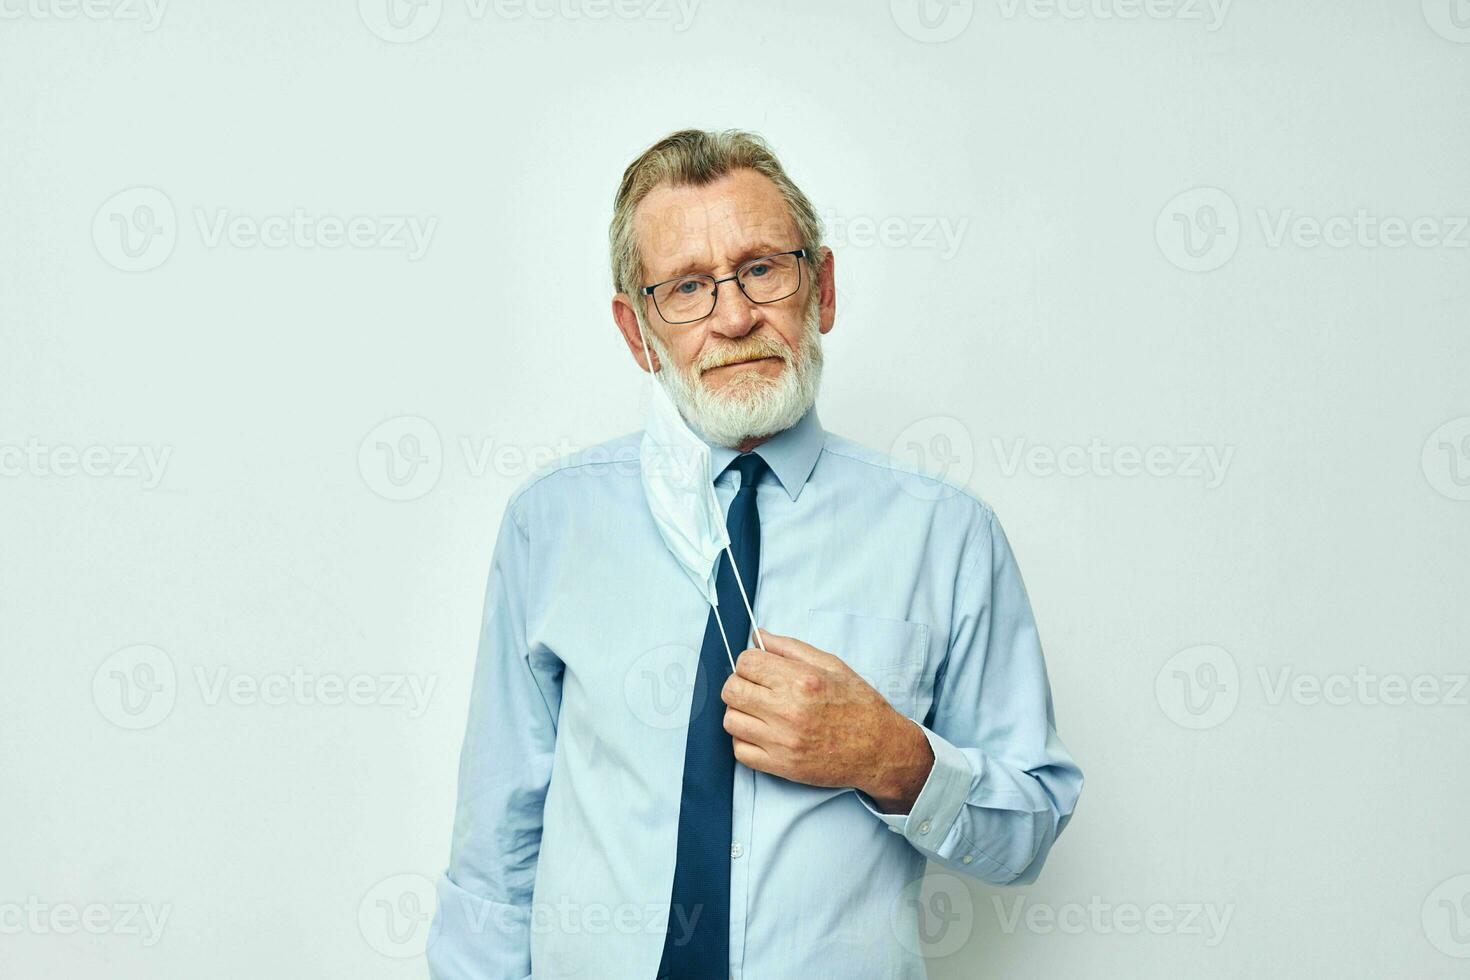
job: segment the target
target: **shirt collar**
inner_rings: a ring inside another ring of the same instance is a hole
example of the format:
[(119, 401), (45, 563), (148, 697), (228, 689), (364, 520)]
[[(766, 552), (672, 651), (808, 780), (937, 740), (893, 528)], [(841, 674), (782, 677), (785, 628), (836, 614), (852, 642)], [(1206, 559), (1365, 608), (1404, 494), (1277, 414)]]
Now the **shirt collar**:
[[(792, 500), (796, 500), (815, 466), (825, 441), (825, 432), (819, 420), (815, 403), (795, 424), (765, 440), (754, 449), (766, 462)], [(739, 453), (737, 449), (713, 443), (699, 435), (711, 449), (712, 471), (717, 477)]]

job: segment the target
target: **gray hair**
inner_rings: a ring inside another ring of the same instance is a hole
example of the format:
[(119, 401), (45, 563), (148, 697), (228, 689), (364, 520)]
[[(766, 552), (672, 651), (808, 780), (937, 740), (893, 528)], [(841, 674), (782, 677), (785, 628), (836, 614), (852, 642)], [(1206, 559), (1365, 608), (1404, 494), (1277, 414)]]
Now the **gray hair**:
[(641, 320), (644, 316), (643, 263), (634, 228), (634, 215), (638, 204), (655, 188), (666, 182), (676, 186), (704, 186), (740, 168), (749, 168), (767, 177), (775, 184), (788, 207), (806, 253), (813, 287), (821, 281), (818, 251), (823, 243), (821, 222), (809, 199), (793, 182), (765, 141), (758, 134), (734, 129), (717, 132), (689, 129), (671, 133), (650, 146), (626, 168), (616, 194), (609, 234), (612, 279), (615, 291), (629, 295)]

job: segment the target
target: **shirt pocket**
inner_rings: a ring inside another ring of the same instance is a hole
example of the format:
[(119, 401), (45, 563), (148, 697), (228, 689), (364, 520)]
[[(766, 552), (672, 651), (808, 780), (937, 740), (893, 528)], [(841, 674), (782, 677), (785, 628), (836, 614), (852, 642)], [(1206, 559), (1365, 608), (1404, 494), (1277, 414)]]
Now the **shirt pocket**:
[(917, 709), (918, 691), (924, 668), (928, 636), (928, 625), (908, 620), (884, 618), (827, 608), (810, 608), (808, 612), (808, 630), (800, 639), (838, 657), (882, 695), (901, 714), (914, 719)]

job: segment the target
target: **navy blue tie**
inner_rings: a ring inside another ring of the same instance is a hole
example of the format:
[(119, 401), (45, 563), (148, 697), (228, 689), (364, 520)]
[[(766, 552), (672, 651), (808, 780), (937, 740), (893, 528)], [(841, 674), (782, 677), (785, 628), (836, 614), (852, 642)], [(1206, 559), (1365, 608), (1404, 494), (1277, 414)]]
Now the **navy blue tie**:
[[(719, 694), (730, 672), (730, 662), (713, 608), (708, 618), (697, 669), (695, 692), (688, 729), (675, 870), (668, 927), (658, 978), (674, 980), (719, 980), (729, 975), (729, 913), (733, 783), (735, 767), (732, 738), (723, 728), (725, 706)], [(727, 514), (726, 524), (736, 565), (752, 606), (755, 600), (760, 551), (760, 527), (755, 488), (768, 464), (753, 452), (737, 456), (726, 468), (740, 471), (740, 485)], [(749, 644), (751, 623), (726, 554), (721, 554), (716, 580), (719, 613), (735, 659)]]

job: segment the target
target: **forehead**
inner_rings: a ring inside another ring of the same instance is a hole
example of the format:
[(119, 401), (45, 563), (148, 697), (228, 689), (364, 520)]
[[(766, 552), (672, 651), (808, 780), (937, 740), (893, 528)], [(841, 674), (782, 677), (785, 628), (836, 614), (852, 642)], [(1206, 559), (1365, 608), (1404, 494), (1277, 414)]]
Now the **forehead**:
[(764, 251), (781, 251), (801, 246), (794, 222), (777, 186), (768, 178), (752, 169), (739, 169), (705, 186), (675, 186), (665, 183), (650, 191), (635, 210), (634, 225), (646, 275), (653, 280), (692, 271), (712, 271), (730, 266)]

